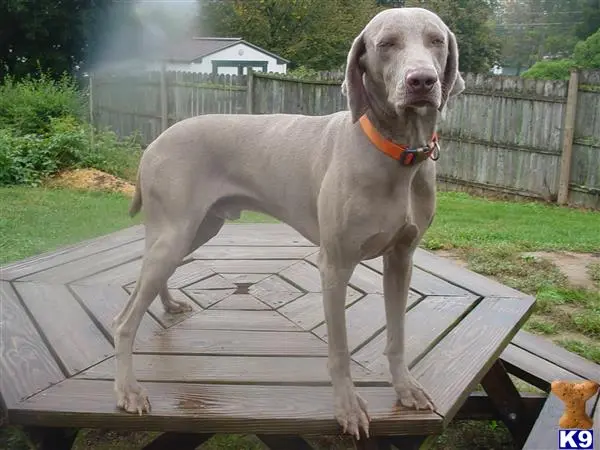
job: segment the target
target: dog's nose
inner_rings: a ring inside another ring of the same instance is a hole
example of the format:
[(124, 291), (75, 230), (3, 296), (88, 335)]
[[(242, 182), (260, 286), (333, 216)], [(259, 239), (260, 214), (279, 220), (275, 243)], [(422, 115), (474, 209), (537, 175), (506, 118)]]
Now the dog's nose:
[(408, 72), (406, 76), (406, 85), (409, 91), (418, 94), (425, 94), (432, 90), (433, 87), (438, 80), (437, 74), (434, 70), (430, 69), (421, 69)]

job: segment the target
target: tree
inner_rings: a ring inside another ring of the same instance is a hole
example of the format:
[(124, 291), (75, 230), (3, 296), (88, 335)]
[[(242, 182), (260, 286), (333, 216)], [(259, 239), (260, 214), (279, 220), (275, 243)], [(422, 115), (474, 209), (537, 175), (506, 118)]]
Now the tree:
[(406, 0), (405, 6), (413, 6), (424, 7), (438, 14), (454, 32), (457, 38), (460, 55), (460, 70), (470, 72), (481, 72), (489, 70), (498, 60), (500, 48), (500, 43), (494, 32), (494, 13), (497, 6), (496, 1), (478, 0)]
[(77, 69), (81, 69), (90, 58), (100, 52), (103, 38), (111, 35), (115, 31), (111, 24), (117, 16), (120, 24), (126, 24), (123, 28), (127, 32), (122, 35), (121, 51), (136, 45), (136, 27), (137, 23), (131, 9), (131, 2), (115, 2), (111, 0), (5, 0), (0, 3), (0, 79), (9, 74), (17, 78), (42, 71), (50, 71), (53, 76), (60, 77), (64, 72), (71, 73)]
[(241, 37), (257, 45), (291, 60), (296, 65), (302, 65), (313, 69), (324, 70), (339, 68), (345, 61), (346, 55), (352, 41), (366, 23), (380, 9), (374, 0), (218, 0), (206, 1), (201, 6), (200, 33), (204, 35)]
[(571, 70), (575, 68), (580, 69), (600, 69), (600, 28), (598, 31), (590, 36), (584, 41), (579, 41), (576, 45), (574, 50), (572, 59), (544, 60), (536, 62), (530, 69), (523, 73), (523, 76), (527, 78), (548, 79), (568, 79)]
[(582, 9), (582, 21), (576, 29), (576, 34), (579, 39), (585, 39), (596, 32), (600, 27), (600, 0), (583, 0)]
[(533, 62), (548, 58), (553, 59), (570, 57), (574, 47), (579, 39), (584, 39), (597, 30), (600, 25), (600, 0), (516, 0), (505, 5), (499, 12), (497, 32), (503, 42), (501, 59), (503, 64), (516, 67), (519, 74), (521, 68), (530, 66)]

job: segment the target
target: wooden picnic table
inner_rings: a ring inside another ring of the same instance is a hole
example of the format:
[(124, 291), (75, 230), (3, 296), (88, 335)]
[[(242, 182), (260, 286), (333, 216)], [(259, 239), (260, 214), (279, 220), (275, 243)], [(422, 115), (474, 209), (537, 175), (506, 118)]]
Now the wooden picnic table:
[[(148, 391), (153, 408), (151, 414), (140, 416), (117, 411), (113, 391), (114, 367), (111, 322), (128, 298), (139, 272), (143, 250), (143, 227), (138, 226), (0, 268), (1, 326), (0, 390), (5, 422), (26, 426), (50, 449), (70, 448), (72, 439), (69, 429), (92, 428), (160, 431), (164, 434), (146, 448), (194, 448), (215, 433), (249, 433), (258, 435), (270, 448), (310, 448), (300, 435), (334, 435), (341, 432), (333, 416), (332, 393), (327, 367), (327, 337), (316, 258), (318, 249), (284, 224), (229, 224), (213, 240), (187, 257), (168, 282), (176, 299), (187, 299), (194, 311), (176, 316), (165, 314), (156, 300), (143, 320), (137, 335), (134, 358), (135, 374)], [(357, 267), (348, 290), (346, 315), (354, 381), (370, 406), (372, 439), (361, 444), (373, 448), (389, 448), (390, 443), (416, 449), (427, 437), (441, 434), (480, 383), (519, 440), (526, 436), (522, 401), (498, 358), (530, 313), (534, 299), (421, 249), (416, 254), (407, 315), (407, 353), (411, 370), (435, 401), (436, 411), (416, 411), (399, 408), (388, 376), (387, 361), (383, 353), (386, 339), (381, 259), (370, 260)]]

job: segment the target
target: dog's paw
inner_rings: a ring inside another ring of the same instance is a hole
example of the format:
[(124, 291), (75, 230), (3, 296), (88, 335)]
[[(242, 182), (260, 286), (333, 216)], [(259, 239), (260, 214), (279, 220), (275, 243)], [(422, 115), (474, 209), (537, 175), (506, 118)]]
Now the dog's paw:
[(149, 413), (151, 409), (150, 403), (147, 395), (144, 389), (139, 384), (135, 383), (121, 388), (116, 388), (117, 398), (117, 404), (118, 408), (122, 409), (129, 413), (142, 415), (144, 412)]
[(192, 307), (189, 303), (182, 301), (171, 300), (168, 302), (163, 304), (164, 309), (166, 313), (173, 314), (180, 314), (189, 312), (194, 311)]
[(335, 417), (342, 428), (342, 432), (354, 436), (358, 441), (360, 438), (360, 430), (362, 429), (366, 437), (369, 438), (369, 425), (370, 419), (367, 409), (367, 402), (356, 392), (352, 382), (348, 382), (342, 387), (338, 389), (334, 389), (334, 395)]
[(402, 381), (395, 383), (394, 386), (400, 404), (405, 407), (420, 410), (424, 410), (428, 409), (433, 411), (435, 408), (433, 401), (422, 386), (420, 384), (409, 372), (407, 375), (402, 378)]

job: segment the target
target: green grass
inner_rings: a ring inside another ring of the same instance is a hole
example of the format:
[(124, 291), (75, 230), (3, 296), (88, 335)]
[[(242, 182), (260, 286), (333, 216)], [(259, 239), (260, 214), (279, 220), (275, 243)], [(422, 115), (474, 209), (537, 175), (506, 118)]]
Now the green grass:
[(441, 192), (438, 196), (438, 204), (436, 217), (424, 240), (425, 246), (430, 249), (449, 248), (482, 248), (507, 245), (522, 251), (565, 250), (584, 252), (591, 252), (600, 250), (600, 235), (598, 231), (600, 220), (600, 213), (566, 208), (562, 208), (537, 202), (515, 202), (486, 200), (463, 193)]
[[(128, 214), (129, 198), (121, 194), (113, 193), (79, 191), (63, 189), (55, 189), (20, 187), (0, 187), (0, 237), (0, 265), (20, 259), (108, 233), (140, 223), (141, 215), (131, 219)], [(245, 213), (240, 220), (244, 222), (265, 222), (274, 221), (269, 217), (254, 213)]]
[(140, 219), (131, 219), (127, 213), (129, 201), (125, 196), (118, 194), (73, 191), (69, 190), (17, 187), (1, 187), (0, 192), (0, 203), (2, 207), (0, 214), (0, 235), (4, 236), (0, 243), (0, 264), (12, 261), (121, 229), (138, 223)]

